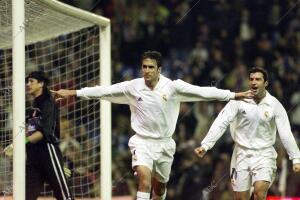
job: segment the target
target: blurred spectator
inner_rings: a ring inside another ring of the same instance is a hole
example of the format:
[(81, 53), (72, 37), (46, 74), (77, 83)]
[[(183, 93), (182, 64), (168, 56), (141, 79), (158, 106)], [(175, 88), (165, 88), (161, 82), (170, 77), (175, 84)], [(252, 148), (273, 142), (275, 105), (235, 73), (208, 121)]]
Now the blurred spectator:
[[(174, 0), (168, 1), (156, 0), (143, 2), (138, 0), (111, 0), (95, 1), (63, 0), (68, 3), (110, 18), (112, 25), (112, 83), (131, 79), (139, 76), (140, 54), (146, 50), (160, 50), (164, 56), (163, 73), (174, 79), (180, 78), (201, 86), (213, 86), (239, 91), (247, 89), (247, 70), (254, 66), (267, 68), (270, 74), (270, 83), (269, 92), (281, 101), (288, 112), (296, 139), (300, 140), (300, 82), (299, 78), (300, 70), (300, 9), (297, 0), (280, 1), (276, 0), (264, 1), (232, 1), (224, 0), (218, 1)], [(231, 199), (232, 195), (227, 175), (229, 175), (227, 153), (231, 154), (231, 141), (229, 133), (217, 144), (217, 148), (202, 161), (193, 156), (192, 148), (198, 144), (207, 132), (209, 126), (222, 107), (222, 103), (199, 103), (195, 104), (182, 104), (177, 128), (174, 137), (179, 146), (176, 153), (168, 191), (168, 199), (185, 199), (193, 193), (194, 197), (216, 199)], [(98, 79), (93, 79), (94, 74), (89, 69), (98, 64), (99, 55), (94, 55), (90, 43), (100, 44), (98, 38), (90, 34), (84, 42), (76, 35), (60, 36), (58, 45), (52, 45), (51, 41), (29, 45), (27, 49), (27, 64), (29, 68), (46, 69), (57, 66), (51, 73), (54, 89), (63, 88), (75, 88), (98, 84)], [(99, 177), (92, 173), (92, 168), (96, 169), (98, 166), (82, 167), (88, 165), (88, 160), (80, 161), (75, 159), (80, 152), (84, 156), (90, 155), (96, 166), (101, 162), (91, 156), (100, 150), (99, 118), (89, 111), (92, 104), (94, 109), (99, 109), (98, 101), (80, 102), (69, 99), (61, 103), (62, 109), (62, 142), (61, 147), (69, 161), (69, 167), (75, 171), (75, 184), (85, 182), (84, 192), (91, 191), (96, 196)], [(134, 194), (132, 171), (128, 170), (131, 158), (126, 146), (132, 131), (129, 127), (128, 109), (120, 105), (113, 105), (113, 172), (114, 186), (113, 191), (115, 195)], [(11, 100), (0, 95), (0, 125), (5, 128), (0, 130), (1, 143), (9, 139), (7, 130), (11, 131), (11, 114), (11, 108), (6, 106)], [(0, 50), (0, 73), (1, 93), (7, 86), (7, 77), (11, 77), (12, 55), (11, 50)], [(299, 196), (299, 177), (289, 173), (287, 194)], [(278, 177), (270, 190), (274, 194), (278, 195)], [(85, 113), (85, 117), (70, 122), (68, 117), (80, 116)], [(280, 168), (281, 159), (286, 156), (283, 151), (278, 157), (278, 168)], [(213, 191), (211, 185), (219, 180), (218, 185)], [(80, 106), (85, 109), (79, 111), (75, 109)], [(2, 156), (0, 156), (1, 162), (7, 162)], [(68, 70), (73, 73), (64, 74)], [(1, 183), (5, 179), (0, 178)]]
[[(191, 83), (206, 86), (214, 86), (239, 91), (247, 89), (247, 70), (254, 66), (267, 68), (270, 73), (270, 81), (272, 85), (268, 90), (281, 101), (289, 112), (292, 126), (299, 139), (299, 113), (298, 108), (300, 61), (298, 57), (300, 50), (300, 39), (298, 31), (300, 26), (299, 7), (295, 7), (296, 0), (289, 0), (285, 3), (275, 0), (270, 2), (258, 1), (232, 1), (223, 0), (219, 2), (213, 1), (182, 1), (178, 0), (166, 1), (155, 0), (143, 4), (137, 0), (127, 1), (105, 1), (97, 5), (104, 15), (112, 19), (113, 57), (114, 81), (127, 80), (138, 75), (139, 57), (144, 50), (153, 49), (161, 51), (165, 56), (163, 72), (174, 79), (180, 78)], [(201, 170), (206, 169), (201, 162), (188, 153), (194, 145), (198, 144), (206, 133), (208, 126), (224, 105), (217, 103), (197, 103), (196, 105), (190, 104), (183, 104), (181, 108), (178, 125), (174, 137), (179, 146), (175, 155), (174, 168), (170, 180), (168, 194), (170, 199), (182, 199), (203, 189), (209, 199), (231, 199), (232, 195), (228, 177), (221, 180), (213, 192), (204, 189), (209, 187), (209, 181), (220, 179), (222, 173), (226, 174), (229, 165), (226, 156), (231, 150), (231, 142), (230, 134), (226, 134), (216, 150), (207, 158), (214, 167), (213, 171), (207, 173), (208, 179), (197, 181), (198, 174), (202, 174)], [(115, 121), (113, 119), (113, 150), (116, 157), (115, 161), (121, 166), (125, 164), (121, 154), (127, 139), (131, 133), (128, 129), (125, 113), (129, 113), (121, 106), (113, 105)], [(113, 171), (114, 178), (118, 179), (120, 172), (116, 166)], [(294, 9), (286, 14), (292, 6)], [(202, 197), (200, 193), (194, 195)], [(279, 192), (274, 189), (272, 193)], [(278, 186), (274, 183), (274, 188)]]

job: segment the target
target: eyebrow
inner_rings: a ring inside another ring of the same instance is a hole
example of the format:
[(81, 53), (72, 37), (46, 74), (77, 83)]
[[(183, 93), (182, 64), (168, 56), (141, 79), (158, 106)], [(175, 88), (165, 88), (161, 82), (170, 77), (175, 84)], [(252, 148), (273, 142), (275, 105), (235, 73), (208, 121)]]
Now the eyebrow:
[(265, 79), (262, 77), (249, 77), (249, 79)]

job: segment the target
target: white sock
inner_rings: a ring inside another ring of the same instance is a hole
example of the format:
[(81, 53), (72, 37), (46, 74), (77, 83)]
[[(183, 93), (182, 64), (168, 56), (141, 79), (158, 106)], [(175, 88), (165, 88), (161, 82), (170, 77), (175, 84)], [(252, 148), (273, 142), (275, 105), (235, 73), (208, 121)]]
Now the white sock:
[(150, 200), (150, 193), (143, 192), (139, 192), (138, 190), (136, 197), (137, 195), (137, 200)]
[(167, 192), (167, 188), (162, 196), (157, 196), (153, 190), (153, 195), (152, 200), (165, 200)]

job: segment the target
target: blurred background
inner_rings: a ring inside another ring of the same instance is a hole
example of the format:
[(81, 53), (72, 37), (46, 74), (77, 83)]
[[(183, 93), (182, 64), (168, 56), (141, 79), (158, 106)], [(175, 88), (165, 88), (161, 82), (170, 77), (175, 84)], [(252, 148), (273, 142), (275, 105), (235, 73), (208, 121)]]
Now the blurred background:
[[(213, 86), (234, 91), (243, 91), (248, 89), (248, 70), (252, 67), (262, 67), (269, 71), (269, 82), (268, 91), (282, 103), (288, 113), (292, 129), (299, 146), (300, 142), (300, 55), (300, 0), (151, 0), (147, 1), (133, 0), (60, 0), (66, 3), (109, 18), (112, 26), (112, 83), (128, 80), (140, 77), (141, 54), (148, 50), (156, 50), (161, 52), (163, 56), (162, 74), (174, 80), (179, 79), (201, 86)], [(229, 169), (233, 143), (228, 129), (212, 150), (202, 159), (197, 158), (193, 151), (205, 136), (211, 124), (226, 102), (200, 102), (196, 103), (182, 103), (176, 130), (173, 137), (177, 144), (177, 149), (168, 186), (167, 200), (228, 200), (232, 199)], [(100, 78), (93, 75), (80, 75), (84, 72), (100, 70), (91, 67), (98, 67), (99, 54), (91, 55), (92, 50), (88, 46), (89, 42), (98, 44), (97, 30), (91, 29), (82, 31), (85, 39), (77, 38), (78, 33), (63, 36), (49, 41), (28, 46), (28, 54), (27, 71), (39, 67), (58, 66), (51, 72), (54, 89), (65, 88), (80, 88), (86, 86), (80, 81), (88, 81), (87, 85), (96, 85)], [(100, 134), (98, 113), (89, 112), (91, 104), (77, 101), (73, 98), (62, 103), (74, 116), (86, 115), (75, 122), (70, 116), (61, 118), (62, 141), (61, 148), (67, 161), (67, 165), (74, 173), (74, 185), (82, 185), (85, 187), (73, 191), (81, 193), (83, 197), (93, 197), (99, 195), (99, 177), (92, 172), (99, 171), (99, 140)], [(130, 127), (130, 112), (128, 106), (113, 104), (113, 120), (112, 138), (113, 164), (112, 168), (113, 180), (113, 196), (136, 196), (136, 181), (131, 168), (131, 155), (127, 144), (130, 137), (134, 134)], [(269, 191), (270, 196), (287, 196), (300, 197), (300, 173), (293, 173), (291, 160), (284, 164), (288, 157), (278, 137), (276, 147), (278, 154), (278, 169), (276, 179)], [(10, 70), (4, 71), (1, 67), (11, 66), (11, 50), (0, 50), (1, 85), (7, 77), (11, 77)], [(6, 172), (11, 170), (11, 164), (8, 159), (0, 157), (0, 183), (0, 188), (8, 188), (5, 184), (12, 178)], [(11, 98), (0, 98), (1, 110), (6, 110), (0, 116), (1, 127), (12, 126), (7, 121), (11, 114), (6, 108)], [(2, 128), (1, 142), (7, 144), (8, 139), (7, 128)], [(88, 155), (92, 157), (80, 163), (76, 159), (80, 151), (83, 156)], [(73, 112), (79, 103), (85, 106), (83, 110)], [(96, 110), (100, 108), (98, 101), (91, 106)], [(80, 69), (78, 67), (88, 62), (93, 63)], [(65, 73), (68, 67), (73, 69), (73, 73)], [(287, 174), (281, 172), (286, 166), (288, 170)], [(87, 170), (82, 166), (92, 163)], [(67, 52), (71, 52), (71, 56), (66, 59)], [(81, 56), (85, 58), (79, 61), (75, 59)], [(79, 45), (83, 50), (77, 51)]]
[[(268, 89), (284, 106), (288, 113), (295, 138), (299, 145), (300, 133), (300, 84), (299, 80), (300, 64), (300, 2), (296, 0), (271, 0), (267, 1), (259, 0), (171, 0), (167, 1), (159, 0), (144, 1), (134, 0), (65, 0), (64, 2), (109, 18), (112, 23), (112, 79), (113, 83), (132, 79), (140, 76), (140, 55), (147, 50), (158, 50), (164, 55), (162, 73), (172, 79), (181, 79), (190, 83), (202, 86), (213, 86), (234, 91), (242, 91), (248, 88), (247, 83), (248, 79), (247, 70), (254, 66), (262, 67), (269, 71), (270, 81)], [(168, 199), (218, 199), (223, 200), (232, 198), (229, 174), (230, 159), (233, 145), (231, 137), (227, 131), (214, 148), (202, 159), (197, 159), (193, 152), (194, 147), (198, 146), (207, 132), (210, 125), (225, 104), (221, 102), (200, 102), (193, 104), (185, 103), (181, 105), (180, 114), (176, 130), (173, 136), (177, 144), (177, 149), (168, 188)], [(127, 145), (129, 139), (133, 133), (130, 127), (129, 107), (113, 104), (113, 195), (134, 195), (136, 186), (130, 165), (131, 158)], [(300, 174), (296, 174), (291, 171), (291, 162), (288, 160), (288, 172), (285, 196), (300, 196)], [(282, 162), (287, 156), (278, 137), (276, 147), (278, 154), (278, 171), (276, 179), (269, 191), (270, 195), (281, 195), (282, 185), (279, 184)]]

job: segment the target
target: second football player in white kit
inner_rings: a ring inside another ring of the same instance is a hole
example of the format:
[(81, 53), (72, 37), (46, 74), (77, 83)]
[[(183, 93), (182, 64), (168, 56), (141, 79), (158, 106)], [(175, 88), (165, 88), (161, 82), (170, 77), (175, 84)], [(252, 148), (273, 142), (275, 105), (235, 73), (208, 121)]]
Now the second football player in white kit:
[(179, 114), (180, 102), (202, 101), (217, 100), (226, 101), (236, 98), (246, 98), (251, 96), (251, 92), (236, 93), (211, 87), (201, 87), (189, 84), (181, 80), (172, 81), (161, 74), (162, 58), (160, 53), (155, 51), (148, 51), (143, 54), (141, 67), (143, 78), (139, 78), (119, 83), (109, 86), (99, 86), (80, 89), (82, 90), (61, 90), (53, 92), (63, 97), (75, 95), (85, 98), (99, 98), (110, 101), (114, 103), (127, 104), (130, 106), (131, 116), (131, 126), (136, 134), (132, 136), (129, 142), (129, 146), (132, 154), (132, 168), (136, 171), (138, 178), (138, 185), (137, 200), (149, 200), (150, 196), (151, 188), (153, 188), (152, 199), (165, 199), (166, 195), (166, 186), (169, 179), (170, 172), (176, 145), (172, 137), (175, 130), (177, 119)]
[(231, 175), (233, 191), (236, 199), (248, 200), (250, 193), (249, 191), (252, 185), (254, 186), (254, 199), (259, 200), (266, 199), (268, 189), (275, 178), (276, 170), (276, 162), (277, 154), (273, 146), (275, 143), (277, 129), (281, 140), (289, 156), (293, 163), (293, 169), (296, 173), (300, 171), (300, 152), (295, 140), (291, 131), (289, 120), (286, 111), (280, 102), (266, 90), (268, 83), (268, 76), (266, 71), (261, 68), (252, 68), (249, 73), (249, 86), (253, 93), (254, 99), (245, 99), (240, 101), (232, 100), (222, 110), (212, 125), (207, 135), (201, 143), (201, 147), (196, 148), (195, 152), (199, 157), (203, 157), (206, 152), (213, 147), (216, 142), (223, 134), (229, 124), (232, 137), (235, 143), (231, 164)]

